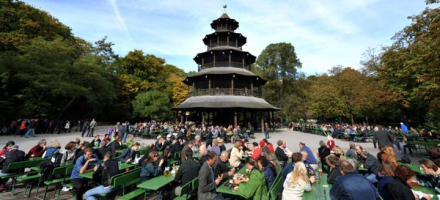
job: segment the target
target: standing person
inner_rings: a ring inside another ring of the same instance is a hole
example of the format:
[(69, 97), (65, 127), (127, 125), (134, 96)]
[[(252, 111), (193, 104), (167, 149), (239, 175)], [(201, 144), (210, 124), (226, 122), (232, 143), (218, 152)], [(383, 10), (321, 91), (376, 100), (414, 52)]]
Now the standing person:
[[(234, 180), (235, 184), (238, 184), (240, 185), (239, 186), (236, 192), (241, 196), (247, 199), (253, 198), (251, 199), (255, 200), (268, 199), (268, 192), (266, 184), (265, 177), (263, 173), (257, 164), (255, 160), (251, 157), (247, 157), (246, 160), (246, 167), (250, 172), (249, 178), (247, 179), (238, 179)], [(242, 182), (246, 182), (246, 184), (240, 184), (239, 183)]]
[(330, 190), (330, 196), (332, 200), (367, 200), (377, 199), (379, 195), (378, 194), (377, 190), (366, 178), (361, 175), (355, 173), (356, 169), (347, 161), (341, 161), (341, 170), (342, 176), (337, 177), (332, 186)]
[(283, 184), (284, 189), (282, 193), (282, 199), (297, 200), (302, 200), (302, 197), (305, 191), (311, 191), (311, 184), (315, 182), (315, 178), (313, 177), (309, 178), (307, 175), (307, 170), (304, 164), (300, 162), (300, 163), (297, 164), (292, 172), (288, 174)]
[(112, 155), (111, 152), (108, 152), (104, 155), (103, 164), (96, 167), (94, 169), (93, 177), (101, 177), (100, 181), (100, 185), (87, 191), (84, 195), (85, 199), (88, 200), (95, 200), (97, 199), (93, 196), (95, 195), (100, 194), (107, 194), (113, 192), (114, 190), (113, 186), (111, 184), (111, 177), (117, 175), (119, 172), (119, 168), (118, 161), (114, 160), (111, 159)]
[(88, 137), (93, 137), (95, 128), (97, 125), (97, 123), (94, 118), (93, 118), (91, 122), (90, 123), (90, 131), (87, 136)]
[[(112, 138), (112, 134), (114, 133), (114, 129), (113, 126), (110, 126), (106, 135), (108, 135), (109, 138)], [(117, 134), (116, 132), (115, 135)]]
[(84, 151), (84, 155), (80, 156), (76, 161), (71, 174), (71, 183), (74, 187), (75, 191), (76, 200), (82, 200), (83, 198), (84, 191), (86, 184), (88, 180), (84, 180), (82, 176), (79, 175), (81, 174), (89, 172), (96, 170), (94, 169), (96, 168), (97, 169), (100, 164), (99, 160), (96, 155), (93, 154), (93, 150), (90, 148), (86, 148)]
[(67, 120), (65, 126), (64, 127), (64, 131), (66, 135), (69, 130), (71, 126), (70, 125), (70, 121)]
[[(82, 137), (84, 137), (85, 132), (88, 130), (89, 124), (88, 120), (86, 120), (83, 122), (82, 129), (82, 135), (81, 133)], [(87, 133), (86, 137), (87, 137), (89, 133)]]
[(21, 136), (23, 136), (26, 132), (27, 127), (26, 122), (26, 120), (21, 121), (21, 124), (19, 119), (18, 123), (19, 121), (18, 125), (19, 123), (20, 125), (18, 130), (16, 131), (15, 132), (14, 137), (18, 136), (17, 135), (17, 134)]
[(264, 127), (265, 139), (268, 139), (269, 137), (269, 127), (267, 121), (264, 125)]
[(379, 149), (383, 147), (384, 146), (393, 146), (392, 138), (393, 137), (389, 135), (389, 133), (384, 130), (383, 127), (376, 127), (374, 128), (375, 132), (373, 134), (373, 144), (375, 149), (376, 147), (376, 142), (378, 145)]
[(215, 178), (213, 167), (212, 167), (216, 161), (217, 157), (217, 155), (213, 152), (209, 152), (211, 153), (208, 153), (206, 162), (204, 163), (199, 171), (199, 177), (198, 198), (200, 200), (220, 200), (224, 198), (219, 194), (215, 193), (215, 191), (217, 187), (220, 183), (221, 182), (221, 178), (219, 177)]
[(317, 169), (318, 165), (317, 162), (318, 164), (318, 162), (314, 156), (312, 151), (311, 150), (308, 146), (306, 146), (304, 142), (300, 142), (299, 145), (300, 151), (304, 151), (307, 152), (307, 159), (306, 159), (308, 164), (310, 164), (310, 165), (313, 169)]
[[(13, 145), (7, 153), (6, 151), (6, 155), (3, 163), (3, 167), (1, 172), (0, 173), (0, 177), (5, 176), (6, 176), (11, 173), (16, 173), (22, 169), (11, 170), (7, 169), (7, 168), (10, 163), (24, 161), (28, 158), (25, 156), (25, 152), (19, 150), (19, 146), (15, 145)], [(4, 178), (0, 179), (0, 191), (1, 193), (4, 189), (5, 184), (8, 182), (9, 178)]]
[(409, 131), (407, 126), (402, 122), (400, 123), (401, 125), (401, 130), (408, 136), (409, 136), (408, 133)]
[(26, 139), (28, 136), (29, 135), (33, 137), (35, 137), (34, 132), (35, 134), (35, 126), (36, 126), (34, 118), (33, 120), (32, 118), (29, 122), (29, 124), (27, 128), (27, 131), (24, 136)]

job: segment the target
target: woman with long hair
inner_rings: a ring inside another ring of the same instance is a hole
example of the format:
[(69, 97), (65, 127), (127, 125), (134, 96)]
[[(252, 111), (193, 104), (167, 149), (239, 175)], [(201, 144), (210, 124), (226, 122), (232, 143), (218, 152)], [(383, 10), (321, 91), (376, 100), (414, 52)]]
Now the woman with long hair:
[(388, 161), (384, 161), (382, 164), (380, 169), (377, 175), (377, 179), (378, 181), (377, 185), (378, 191), (381, 197), (385, 200), (386, 200), (390, 199), (389, 195), (387, 191), (388, 189), (386, 186), (387, 183), (393, 180), (395, 168), (394, 164)]
[(6, 152), (8, 152), (10, 148), (14, 145), (15, 145), (15, 142), (13, 141), (8, 141), (4, 147), (0, 152), (0, 156), (5, 157)]
[(234, 180), (234, 184), (239, 184), (241, 182), (246, 182), (246, 184), (240, 184), (236, 192), (241, 196), (247, 199), (249, 199), (252, 197), (253, 200), (257, 200), (268, 199), (268, 190), (266, 184), (265, 177), (259, 166), (255, 160), (250, 156), (246, 158), (246, 167), (250, 172), (249, 178), (246, 178)]
[(242, 149), (243, 149), (242, 145), (240, 141), (237, 141), (231, 151), (230, 157), (229, 160), (230, 165), (237, 168), (242, 168), (244, 165), (241, 161), (240, 159), (243, 157), (243, 153), (244, 153)]
[(283, 184), (284, 189), (282, 193), (282, 199), (297, 200), (301, 200), (303, 195), (305, 191), (311, 191), (311, 183), (315, 182), (315, 179), (313, 175), (310, 179), (309, 179), (305, 165), (301, 162), (295, 164), (294, 170), (290, 173), (287, 176)]
[(397, 163), (396, 157), (394, 151), (394, 149), (392, 147), (388, 146), (387, 145), (384, 149), (382, 154), (381, 155), (381, 160), (382, 162), (387, 161), (393, 163), (396, 168), (398, 164)]
[(162, 172), (162, 166), (164, 161), (163, 159), (160, 161), (158, 166), (154, 166), (156, 165), (154, 163), (158, 160), (159, 156), (157, 152), (154, 150), (150, 152), (147, 159), (146, 158), (142, 164), (142, 167), (140, 176), (141, 182), (143, 182), (150, 179), (155, 177), (161, 174)]

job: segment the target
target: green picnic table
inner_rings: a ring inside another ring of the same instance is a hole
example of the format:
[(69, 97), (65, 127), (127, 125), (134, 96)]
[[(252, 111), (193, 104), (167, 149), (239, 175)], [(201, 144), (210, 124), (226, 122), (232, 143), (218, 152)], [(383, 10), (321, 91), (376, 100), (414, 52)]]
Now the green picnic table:
[(431, 199), (432, 200), (437, 200), (439, 199), (436, 193), (434, 188), (426, 187), (422, 187), (418, 186), (420, 187), (414, 187), (412, 188), (413, 190), (422, 192), (426, 194), (430, 194), (433, 195)]
[(420, 166), (418, 165), (409, 164), (400, 162), (397, 163), (400, 165), (405, 165), (409, 167), (415, 172), (419, 174), (424, 174), (424, 172), (420, 170)]
[[(217, 187), (216, 192), (225, 194), (229, 195), (233, 195), (238, 196), (240, 195), (233, 191), (233, 187), (230, 187), (225, 184), (227, 184), (233, 179), (228, 179), (224, 182), (223, 182)], [(242, 167), (237, 173), (245, 175), (246, 173), (246, 167)], [(239, 184), (247, 184), (243, 182)]]
[[(119, 171), (122, 171), (128, 168), (138, 167), (137, 166), (137, 164), (125, 163), (121, 163), (119, 166)], [(79, 175), (82, 177), (90, 179), (93, 179), (93, 175), (94, 171), (90, 171), (92, 172), (89, 172), (81, 174)]]
[[(313, 182), (312, 189), (310, 192), (304, 192), (303, 196), (303, 200), (328, 199), (330, 200), (330, 190), (332, 186), (332, 185), (327, 183), (327, 176), (329, 175), (324, 173), (322, 177), (321, 176), (318, 183), (318, 181), (314, 183)], [(325, 195), (325, 197), (322, 196)]]
[(202, 157), (200, 153), (197, 153), (193, 155), (193, 159), (194, 158), (200, 159)]
[(170, 183), (174, 180), (174, 176), (170, 175), (167, 177), (163, 176), (165, 175), (160, 175), (144, 182), (136, 186), (139, 188), (143, 189), (147, 189), (156, 191), (163, 187), (164, 186)]

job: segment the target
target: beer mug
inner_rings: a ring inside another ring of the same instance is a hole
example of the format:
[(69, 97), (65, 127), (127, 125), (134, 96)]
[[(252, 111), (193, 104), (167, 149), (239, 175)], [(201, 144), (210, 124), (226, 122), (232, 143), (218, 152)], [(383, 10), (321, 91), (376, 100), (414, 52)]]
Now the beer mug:
[(180, 166), (177, 165), (175, 169), (176, 173), (177, 174), (180, 167)]
[(322, 169), (320, 169), (318, 170), (319, 174), (319, 177), (322, 177), (323, 173)]
[(245, 175), (247, 179), (250, 175), (250, 170), (246, 169), (246, 175)]
[(165, 167), (164, 176), (167, 178), (169, 176), (170, 172), (170, 168), (169, 167)]

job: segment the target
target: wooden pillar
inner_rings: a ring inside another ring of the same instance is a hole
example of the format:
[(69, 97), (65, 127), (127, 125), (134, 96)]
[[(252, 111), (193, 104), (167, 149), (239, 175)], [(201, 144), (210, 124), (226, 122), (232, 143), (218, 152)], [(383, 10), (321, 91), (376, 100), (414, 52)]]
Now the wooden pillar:
[(201, 111), (201, 116), (202, 118), (201, 123), (203, 127), (205, 124), (205, 120), (204, 113), (205, 112)]
[(232, 67), (231, 62), (231, 53), (229, 53), (229, 66)]
[(202, 67), (204, 67), (204, 58), (202, 58)]
[(237, 112), (234, 112), (234, 127), (238, 126), (237, 125)]
[(264, 118), (263, 113), (260, 112), (260, 116), (261, 126), (261, 130), (263, 134), (265, 130), (264, 129)]
[(211, 125), (210, 124), (210, 112), (208, 112), (208, 121), (207, 126)]
[(211, 76), (209, 79), (209, 85), (208, 88), (209, 86), (208, 90), (208, 94), (211, 95)]
[(180, 123), (183, 123), (184, 121), (184, 117), (185, 111), (182, 110)]
[(229, 46), (229, 36), (230, 36), (228, 32), (227, 41), (227, 46)]
[(253, 80), (251, 80), (251, 87), (250, 85), (251, 90), (251, 94), (253, 97)]
[[(234, 93), (234, 77), (232, 77), (231, 82), (231, 95), (235, 94)], [(234, 74), (233, 76), (235, 76)]]
[[(275, 112), (271, 111), (272, 117), (273, 122), (274, 120), (274, 113)], [(275, 131), (275, 126), (273, 126), (273, 131)]]
[(193, 80), (192, 86), (193, 90), (193, 94), (196, 95), (196, 93), (195, 82)]
[(213, 67), (215, 67), (216, 66), (215, 61), (215, 59), (216, 57), (214, 53), (213, 58)]
[(242, 65), (244, 69), (245, 67), (245, 59), (243, 54), (242, 59)]
[(236, 36), (236, 42), (235, 40), (236, 44), (235, 47), (238, 47), (238, 38)]

